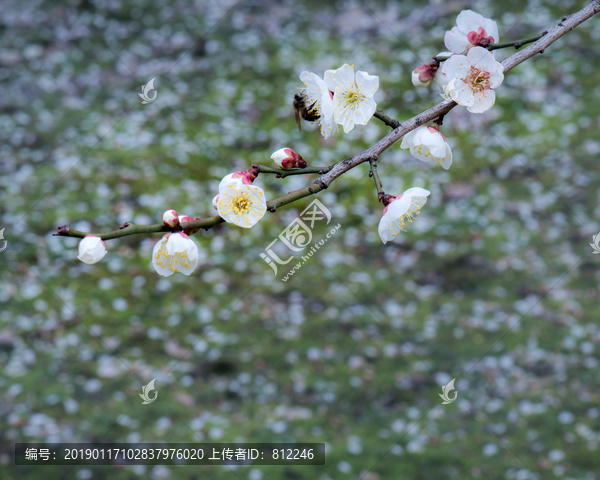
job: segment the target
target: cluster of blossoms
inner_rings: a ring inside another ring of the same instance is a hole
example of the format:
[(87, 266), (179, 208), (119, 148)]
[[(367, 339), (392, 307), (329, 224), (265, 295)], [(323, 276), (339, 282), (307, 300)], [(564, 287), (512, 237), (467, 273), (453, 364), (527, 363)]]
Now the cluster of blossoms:
[(371, 75), (363, 71), (354, 72), (354, 66), (345, 65), (335, 70), (327, 70), (322, 78), (313, 72), (303, 71), (300, 75), (300, 79), (304, 84), (305, 101), (317, 115), (322, 135), (327, 138), (333, 135), (337, 130), (337, 125), (342, 125), (344, 132), (348, 133), (357, 125), (366, 125), (376, 111), (376, 102), (373, 98), (379, 87), (379, 77)]
[[(418, 66), (412, 73), (412, 83), (417, 87), (426, 87), (434, 81), (444, 90), (443, 97), (454, 101), (474, 113), (481, 113), (492, 107), (495, 101), (495, 89), (503, 82), (503, 66), (496, 61), (490, 47), (499, 41), (497, 23), (470, 10), (465, 10), (458, 15), (455, 27), (445, 34), (444, 42), (448, 51), (439, 53), (430, 63)], [(376, 112), (375, 94), (379, 87), (379, 78), (363, 71), (353, 72), (355, 67), (346, 64), (335, 70), (326, 70), (323, 77), (304, 70), (299, 76), (304, 85), (301, 94), (296, 94), (294, 105), (297, 111), (297, 118), (318, 122), (322, 136), (328, 138), (338, 131), (339, 124), (347, 134), (357, 125), (366, 125)], [(244, 228), (252, 228), (263, 217), (267, 209), (265, 191), (254, 184), (261, 167), (254, 164), (249, 170), (232, 172), (222, 179), (211, 204), (225, 222)], [(199, 248), (190, 236), (197, 232), (199, 228), (183, 230), (182, 223), (197, 219), (178, 214), (174, 209), (163, 213), (163, 224), (173, 231), (163, 236), (153, 249), (152, 264), (160, 275), (169, 276), (178, 271), (189, 276), (197, 266), (200, 256)], [(384, 244), (393, 239), (415, 219), (426, 202), (430, 192), (420, 187), (413, 187), (396, 196), (378, 192), (385, 209), (377, 230)], [(452, 165), (452, 150), (438, 127), (443, 123), (441, 117), (431, 125), (419, 126), (403, 136), (400, 148), (409, 150), (411, 155), (421, 161), (447, 169)], [(78, 259), (87, 264), (95, 264), (106, 255), (106, 248), (100, 236), (88, 235), (80, 242)], [(291, 148), (282, 148), (272, 153), (271, 158), (281, 170), (307, 168), (307, 162)]]
[[(438, 53), (433, 62), (417, 67), (412, 73), (412, 83), (417, 87), (426, 87), (434, 81), (445, 90), (444, 98), (449, 98), (473, 113), (481, 113), (492, 107), (495, 101), (495, 90), (502, 82), (504, 77), (502, 64), (496, 61), (492, 52), (486, 48), (499, 41), (497, 23), (470, 10), (464, 10), (457, 17), (457, 26), (445, 34), (445, 46), (450, 51)], [(422, 188), (414, 187), (397, 196), (385, 195), (383, 199), (384, 205), (384, 212), (378, 228), (379, 235), (384, 243), (391, 240), (417, 216), (425, 203), (430, 192)], [(401, 148), (409, 149), (411, 155), (420, 160), (432, 164), (438, 163), (445, 169), (449, 169), (452, 163), (452, 153), (444, 135), (439, 131), (439, 127), (431, 125), (418, 127), (407, 134), (402, 139)]]
[(501, 84), (504, 78), (502, 65), (495, 60), (493, 52), (486, 49), (491, 45), (498, 42), (499, 38), (496, 22), (470, 10), (464, 10), (457, 17), (457, 26), (445, 34), (445, 45), (449, 51), (439, 53), (432, 62), (417, 67), (412, 74), (412, 83), (418, 87), (427, 87), (433, 80), (446, 92), (443, 96), (451, 99), (461, 106), (465, 106), (471, 113), (481, 113), (492, 107), (495, 101), (495, 94), (493, 90)]

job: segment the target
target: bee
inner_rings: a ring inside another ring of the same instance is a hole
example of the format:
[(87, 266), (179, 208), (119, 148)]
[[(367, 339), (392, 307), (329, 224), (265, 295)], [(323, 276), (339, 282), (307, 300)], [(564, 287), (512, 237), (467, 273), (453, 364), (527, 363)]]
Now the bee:
[(309, 106), (307, 104), (307, 95), (303, 93), (297, 93), (294, 97), (293, 105), (295, 110), (295, 117), (299, 130), (301, 130), (301, 126), (300, 115), (305, 120), (310, 121), (314, 121), (319, 120), (320, 116), (317, 110), (315, 109), (316, 101)]

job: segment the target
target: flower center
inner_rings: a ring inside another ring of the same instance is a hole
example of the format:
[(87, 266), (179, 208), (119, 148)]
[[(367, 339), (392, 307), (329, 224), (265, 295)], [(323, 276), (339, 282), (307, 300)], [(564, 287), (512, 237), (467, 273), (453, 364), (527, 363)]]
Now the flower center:
[(351, 87), (351, 88), (342, 93), (342, 102), (344, 105), (352, 110), (356, 110), (365, 99), (366, 97), (360, 91), (357, 87)]
[(483, 27), (479, 27), (477, 31), (472, 31), (468, 33), (467, 38), (471, 45), (478, 46), (487, 47), (495, 41), (493, 37), (489, 36), (486, 31)]
[(490, 74), (474, 66), (471, 66), (471, 71), (467, 76), (464, 81), (470, 86), (472, 90), (481, 92), (485, 90), (490, 89), (490, 79), (489, 81)]
[(407, 223), (411, 223), (420, 213), (421, 208), (426, 204), (427, 198), (425, 197), (413, 196), (411, 199), (411, 204), (407, 212), (391, 224), (391, 233), (394, 237), (398, 235), (401, 231), (406, 231), (406, 227)]
[(251, 205), (250, 194), (245, 192), (240, 192), (235, 195), (231, 201), (230, 207), (236, 215), (242, 215), (248, 213), (250, 210)]

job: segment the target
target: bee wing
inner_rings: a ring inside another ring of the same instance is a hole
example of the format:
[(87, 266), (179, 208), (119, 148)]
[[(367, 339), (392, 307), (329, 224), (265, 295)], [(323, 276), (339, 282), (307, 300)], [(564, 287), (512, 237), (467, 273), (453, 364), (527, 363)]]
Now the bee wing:
[(295, 117), (296, 123), (300, 131), (301, 131), (301, 123), (300, 114), (298, 110), (299, 109), (295, 109)]

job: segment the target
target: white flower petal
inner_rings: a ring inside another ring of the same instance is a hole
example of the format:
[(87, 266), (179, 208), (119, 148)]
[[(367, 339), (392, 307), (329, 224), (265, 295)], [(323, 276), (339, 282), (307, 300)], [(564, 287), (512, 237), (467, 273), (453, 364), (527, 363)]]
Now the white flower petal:
[(78, 254), (77, 258), (84, 263), (90, 265), (98, 263), (106, 254), (107, 252), (104, 244), (100, 237), (92, 235), (88, 235), (79, 242), (78, 249)]
[(460, 79), (456, 79), (454, 83), (454, 88), (450, 88), (450, 95), (453, 100), (458, 104), (462, 106), (471, 106), (475, 101), (472, 89)]
[(485, 90), (474, 95), (474, 101), (473, 105), (468, 107), (468, 111), (472, 113), (480, 113), (484, 112), (493, 106), (495, 102), (495, 92), (492, 90)]
[(447, 49), (454, 53), (460, 54), (466, 51), (469, 46), (471, 45), (465, 33), (461, 32), (458, 27), (453, 27), (450, 31), (446, 32), (444, 38), (444, 42)]
[(456, 23), (461, 32), (462, 32), (466, 35), (472, 31), (476, 32), (479, 27), (482, 26), (482, 20), (484, 20), (483, 16), (471, 10), (463, 10), (457, 17)]
[(503, 81), (504, 77), (502, 64), (501, 64), (497, 62), (497, 67), (494, 71), (490, 72), (490, 77), (489, 79), (490, 83), (490, 87), (493, 89), (497, 88)]
[(404, 196), (413, 197), (413, 196), (426, 197), (430, 195), (430, 191), (420, 187), (411, 187), (404, 192), (402, 198), (404, 198)]
[(355, 82), (362, 94), (363, 94), (368, 98), (372, 98), (377, 91), (379, 87), (379, 77), (374, 75), (370, 75), (366, 72), (362, 71), (358, 71), (356, 74)]
[(402, 139), (401, 146), (402, 149), (411, 148), (415, 145), (414, 141), (414, 137), (418, 128), (411, 131), (404, 135)]
[(194, 271), (198, 263), (199, 257), (199, 252), (198, 247), (194, 241), (186, 235), (179, 232), (165, 235), (154, 247), (152, 255), (152, 262), (153, 266), (158, 273), (163, 276), (169, 276), (177, 272), (189, 275)]
[(491, 52), (484, 48), (479, 46), (470, 49), (467, 55), (467, 58), (470, 64), (478, 68), (487, 72), (496, 70), (496, 65), (500, 63), (495, 60), (495, 59)]
[(219, 190), (220, 190), (224, 187), (231, 184), (234, 185), (239, 185), (239, 186), (243, 185), (241, 178), (233, 178), (233, 173), (226, 175), (221, 181), (219, 185)]
[(443, 73), (444, 73), (449, 81), (455, 78), (465, 78), (469, 74), (471, 67), (467, 57), (463, 55), (452, 55), (448, 60), (444, 61), (442, 68)]
[(451, 148), (446, 142), (446, 151), (445, 156), (441, 159), (439, 163), (444, 169), (448, 170), (452, 164), (452, 155)]
[(344, 64), (343, 66), (335, 70), (327, 70), (324, 76), (324, 80), (327, 86), (330, 91), (335, 91), (337, 86), (342, 85), (348, 88), (354, 84), (354, 72), (353, 67), (349, 66), (348, 64)]
[(482, 16), (481, 25), (479, 25), (483, 28), (489, 37), (492, 37), (494, 43), (499, 43), (499, 36), (497, 23), (491, 19), (483, 17)]
[(443, 89), (445, 85), (447, 85), (450, 79), (444, 74), (442, 69), (443, 65), (439, 68), (438, 69), (434, 77), (435, 82), (439, 87)]

